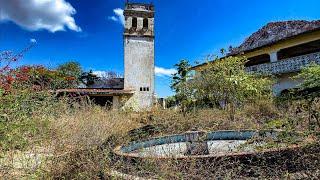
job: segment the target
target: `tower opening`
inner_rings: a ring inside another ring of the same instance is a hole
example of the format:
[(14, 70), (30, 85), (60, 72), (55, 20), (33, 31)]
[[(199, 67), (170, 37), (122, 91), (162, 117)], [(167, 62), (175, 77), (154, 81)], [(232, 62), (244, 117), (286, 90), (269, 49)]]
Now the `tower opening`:
[(148, 29), (148, 20), (149, 19), (145, 18), (143, 20), (143, 27), (144, 29)]
[(138, 18), (134, 17), (132, 19), (132, 26), (133, 28), (137, 28), (137, 19)]

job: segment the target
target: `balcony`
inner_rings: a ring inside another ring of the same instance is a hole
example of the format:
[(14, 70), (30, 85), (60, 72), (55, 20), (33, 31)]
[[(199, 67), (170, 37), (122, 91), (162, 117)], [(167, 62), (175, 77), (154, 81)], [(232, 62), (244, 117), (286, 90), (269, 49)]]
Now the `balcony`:
[(272, 74), (283, 74), (297, 72), (301, 70), (304, 67), (312, 63), (320, 64), (320, 52), (315, 52), (317, 53), (313, 53), (305, 55), (289, 58), (277, 61), (277, 62), (272, 63), (268, 63), (247, 67), (246, 70), (247, 71), (251, 73)]

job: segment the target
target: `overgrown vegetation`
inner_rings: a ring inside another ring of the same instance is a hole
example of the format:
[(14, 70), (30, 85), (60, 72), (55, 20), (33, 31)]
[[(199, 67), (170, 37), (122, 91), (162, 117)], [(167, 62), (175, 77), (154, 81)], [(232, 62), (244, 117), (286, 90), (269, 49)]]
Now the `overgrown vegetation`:
[(204, 107), (221, 108), (228, 111), (230, 120), (234, 120), (234, 116), (237, 109), (239, 109), (245, 105), (250, 103), (253, 104), (258, 102), (271, 100), (272, 95), (271, 90), (272, 81), (270, 77), (264, 77), (259, 75), (247, 73), (244, 65), (247, 60), (243, 57), (225, 57), (227, 58), (213, 60), (213, 63), (209, 63), (205, 66), (198, 69), (196, 74), (192, 76), (192, 79), (186, 81), (189, 69), (187, 61), (183, 61), (179, 64), (177, 64), (178, 68), (178, 72), (182, 78), (173, 77), (173, 86), (177, 93), (176, 98), (182, 106), (191, 107)]
[[(270, 89), (272, 82), (270, 78), (246, 73), (243, 66), (244, 58), (229, 57), (204, 68), (202, 73), (195, 75), (190, 81), (188, 73), (190, 66), (186, 61), (179, 63), (178, 67), (183, 66), (175, 77), (173, 85), (178, 95), (173, 101), (178, 101), (184, 111), (172, 109), (162, 110), (156, 108), (149, 112), (113, 111), (107, 111), (105, 107), (97, 106), (84, 97), (76, 101), (66, 97), (58, 98), (51, 91), (58, 88), (74, 88), (83, 73), (78, 64), (73, 62), (63, 65), (53, 71), (41, 66), (27, 66), (14, 69), (6, 68), (1, 70), (0, 83), (0, 176), (6, 178), (65, 179), (109, 179), (111, 170), (118, 168), (139, 176), (173, 179), (238, 178), (254, 177), (259, 178), (269, 178), (274, 177), (283, 178), (297, 176), (286, 170), (287, 166), (269, 168), (270, 161), (288, 161), (281, 156), (255, 157), (262, 161), (256, 164), (241, 164), (239, 160), (223, 159), (213, 162), (204, 162), (200, 165), (192, 162), (179, 163), (174, 159), (166, 163), (148, 160), (142, 164), (129, 162), (115, 161), (112, 151), (116, 146), (143, 139), (164, 135), (181, 133), (193, 130), (213, 131), (218, 130), (263, 129), (279, 129), (283, 132), (280, 141), (267, 143), (266, 148), (278, 148), (279, 143), (296, 146), (300, 145), (307, 146), (313, 145), (311, 149), (298, 151), (299, 158), (289, 160), (301, 166), (301, 172), (308, 177), (315, 178), (319, 175), (319, 149), (315, 148), (319, 142), (319, 113), (320, 105), (319, 96), (303, 96), (286, 99), (286, 106), (278, 106), (273, 100)], [(301, 90), (319, 87), (318, 65), (304, 69), (299, 76), (310, 80), (301, 85)], [(154, 127), (153, 131), (135, 135), (133, 130), (147, 125)], [(184, 168), (188, 173), (179, 172), (179, 168)], [(297, 137), (293, 132), (300, 132), (301, 136)], [(210, 171), (208, 167), (215, 168), (214, 172)]]
[(191, 104), (192, 99), (188, 98), (186, 93), (185, 92), (184, 86), (190, 78), (191, 77), (190, 70), (191, 66), (187, 60), (182, 60), (177, 64), (175, 66), (177, 70), (177, 73), (174, 74), (172, 78), (171, 89), (176, 93), (173, 100), (171, 103), (169, 98), (169, 103), (176, 105), (180, 105), (183, 112), (184, 111), (188, 110), (188, 105)]

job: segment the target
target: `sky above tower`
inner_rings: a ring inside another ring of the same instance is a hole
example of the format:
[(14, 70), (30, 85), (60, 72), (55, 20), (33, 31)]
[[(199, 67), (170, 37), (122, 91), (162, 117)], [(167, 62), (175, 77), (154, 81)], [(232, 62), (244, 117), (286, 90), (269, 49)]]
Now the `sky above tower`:
[[(93, 70), (98, 72), (113, 71), (123, 74), (123, 11), (125, 0), (93, 0), (89, 1), (69, 0), (18, 0), (12, 1), (0, 0), (0, 51), (5, 50), (19, 51), (31, 42), (37, 42), (37, 45), (15, 66), (26, 64), (42, 64), (50, 67), (54, 67), (66, 61), (75, 60), (81, 63), (85, 70)], [(320, 5), (320, 0), (270, 0), (266, 1), (246, 0), (239, 1), (223, 0), (153, 0), (156, 9), (155, 26), (155, 37), (156, 91), (159, 97), (164, 97), (172, 94), (170, 87), (170, 76), (174, 71), (174, 66), (180, 59), (187, 59), (192, 63), (205, 61), (205, 57), (210, 54), (218, 54), (221, 48), (226, 48), (239, 45), (244, 39), (264, 25), (270, 22), (286, 20), (316, 20), (320, 19), (319, 9)], [(133, 2), (149, 2), (152, 0), (136, 0)]]

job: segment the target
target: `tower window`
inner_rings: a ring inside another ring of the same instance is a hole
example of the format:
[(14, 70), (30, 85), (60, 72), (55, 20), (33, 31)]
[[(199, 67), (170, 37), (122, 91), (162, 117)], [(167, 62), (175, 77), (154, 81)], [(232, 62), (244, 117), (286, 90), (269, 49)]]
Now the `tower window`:
[(148, 20), (149, 19), (145, 18), (143, 20), (143, 28), (148, 29)]
[(140, 87), (140, 91), (143, 92), (150, 91), (150, 88), (148, 87)]
[(137, 18), (135, 17), (133, 17), (132, 22), (132, 26), (133, 28), (137, 28)]

